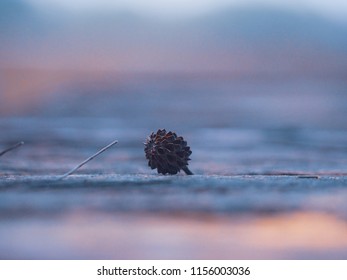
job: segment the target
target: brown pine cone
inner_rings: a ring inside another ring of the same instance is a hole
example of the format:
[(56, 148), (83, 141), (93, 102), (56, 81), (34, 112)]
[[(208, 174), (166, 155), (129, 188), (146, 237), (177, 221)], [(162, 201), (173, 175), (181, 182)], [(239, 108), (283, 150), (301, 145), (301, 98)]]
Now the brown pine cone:
[(194, 175), (188, 168), (188, 162), (190, 159), (189, 157), (192, 153), (189, 146), (187, 146), (187, 142), (181, 136), (177, 137), (176, 133), (170, 131), (168, 132), (164, 129), (159, 129), (156, 133), (152, 132), (152, 134), (147, 138), (144, 149), (146, 157), (149, 160), (148, 165), (153, 169), (157, 169), (158, 173), (167, 174), (177, 174), (181, 169), (188, 175)]

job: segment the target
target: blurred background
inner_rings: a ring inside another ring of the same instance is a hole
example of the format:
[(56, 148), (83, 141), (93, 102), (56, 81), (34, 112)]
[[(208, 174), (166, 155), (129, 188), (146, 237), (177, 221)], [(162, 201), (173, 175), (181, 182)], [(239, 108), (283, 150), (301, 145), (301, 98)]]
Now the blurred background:
[[(346, 96), (347, 56), (347, 4), (341, 0), (325, 1), (225, 0), (183, 1), (179, 0), (161, 1), (90, 0), (86, 1), (48, 0), (0, 0), (0, 115), (6, 116), (50, 115), (59, 116), (71, 115), (128, 118), (136, 123), (144, 115), (156, 125), (157, 113), (163, 118), (166, 111), (169, 124), (180, 124), (170, 117), (176, 113), (189, 119), (204, 112), (209, 114), (200, 125), (235, 126), (291, 126), (346, 127)], [(164, 100), (160, 105), (152, 98), (159, 96)]]
[[(105, 259), (109, 258), (144, 259), (231, 258), (346, 259), (347, 245), (347, 172), (347, 1), (287, 0), (165, 0), (0, 0), (0, 151), (19, 141), (24, 141), (25, 145), (0, 158), (0, 258), (27, 259)], [(159, 128), (173, 130), (186, 139), (193, 150), (189, 167), (198, 176), (161, 176), (148, 168), (143, 151), (143, 143), (147, 135)], [(116, 146), (85, 166), (61, 183), (54, 181), (55, 176), (62, 174), (115, 139), (120, 140)]]

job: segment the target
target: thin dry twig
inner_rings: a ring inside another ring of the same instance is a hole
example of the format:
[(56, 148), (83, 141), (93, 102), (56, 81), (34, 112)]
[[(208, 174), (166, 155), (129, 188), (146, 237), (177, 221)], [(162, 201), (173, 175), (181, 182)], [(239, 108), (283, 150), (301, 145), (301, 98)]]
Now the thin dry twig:
[(96, 153), (79, 164), (68, 172), (58, 178), (58, 180), (61, 180), (65, 178), (73, 173), (81, 167), (93, 159), (97, 156), (105, 151), (114, 145), (118, 143), (118, 141), (116, 140), (114, 141), (100, 150)]
[(23, 145), (25, 143), (22, 141), (8, 148), (1, 152), (0, 151), (0, 156), (1, 156), (8, 152), (17, 148)]

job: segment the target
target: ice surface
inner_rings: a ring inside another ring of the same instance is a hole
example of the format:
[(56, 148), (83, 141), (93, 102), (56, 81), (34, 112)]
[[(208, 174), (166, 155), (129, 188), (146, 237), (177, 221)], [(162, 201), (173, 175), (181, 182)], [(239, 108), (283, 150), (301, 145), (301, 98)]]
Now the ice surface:
[[(346, 128), (347, 106), (344, 82), (288, 82), (282, 87), (280, 83), (253, 82), (253, 86), (241, 81), (215, 83), (193, 82), (173, 83), (154, 81), (147, 84), (140, 83), (105, 89), (101, 92), (59, 93), (26, 116), (0, 118), (0, 150), (19, 141), (24, 141), (25, 145), (0, 157), (0, 259), (98, 259), (117, 258), (138, 259), (237, 258), (336, 259), (347, 258), (347, 133)], [(173, 130), (184, 136), (193, 151), (190, 168), (196, 175), (163, 176), (148, 168), (143, 149), (143, 143), (147, 135), (159, 128)], [(115, 139), (120, 142), (64, 180), (58, 181), (58, 177)]]

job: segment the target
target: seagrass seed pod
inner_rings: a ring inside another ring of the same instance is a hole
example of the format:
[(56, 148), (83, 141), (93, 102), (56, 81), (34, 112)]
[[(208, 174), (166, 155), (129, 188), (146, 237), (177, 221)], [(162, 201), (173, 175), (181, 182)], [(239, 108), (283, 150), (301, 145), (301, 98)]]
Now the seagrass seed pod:
[(182, 136), (177, 136), (177, 134), (170, 131), (168, 132), (164, 129), (159, 129), (156, 133), (152, 132), (152, 133), (146, 140), (144, 149), (146, 158), (151, 169), (157, 169), (157, 172), (163, 174), (176, 174), (182, 170), (188, 175), (193, 175), (193, 173), (189, 170), (188, 166), (189, 156), (193, 153), (185, 140), (184, 140)]

